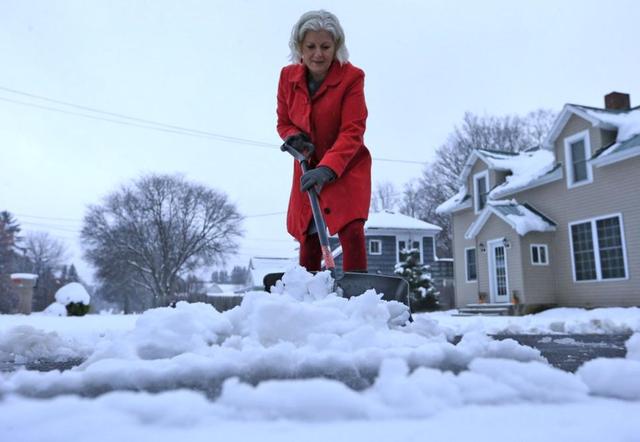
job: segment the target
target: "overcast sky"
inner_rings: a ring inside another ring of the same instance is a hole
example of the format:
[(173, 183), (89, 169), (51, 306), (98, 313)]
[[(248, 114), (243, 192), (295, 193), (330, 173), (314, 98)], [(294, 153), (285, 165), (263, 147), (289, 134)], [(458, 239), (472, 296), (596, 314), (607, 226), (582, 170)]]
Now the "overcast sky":
[[(67, 243), (82, 277), (90, 278), (90, 270), (81, 260), (77, 235), (87, 205), (97, 203), (120, 185), (148, 172), (181, 173), (193, 180), (225, 192), (247, 218), (244, 244), (233, 264), (247, 265), (250, 256), (283, 256), (295, 247), (286, 233), (284, 218), (290, 189), (292, 160), (275, 148), (281, 143), (275, 130), (275, 96), (280, 68), (288, 63), (288, 40), (292, 25), (306, 10), (324, 8), (337, 14), (344, 26), (352, 62), (366, 71), (365, 92), (370, 115), (365, 140), (373, 155), (373, 183), (390, 181), (398, 187), (421, 174), (423, 164), (382, 161), (386, 159), (427, 162), (467, 111), (490, 115), (523, 114), (541, 108), (559, 111), (566, 102), (602, 107), (604, 94), (615, 90), (630, 93), (633, 106), (640, 101), (640, 25), (640, 2), (629, 0), (587, 1), (308, 1), (304, 0), (162, 1), (112, 0), (108, 1), (0, 0), (0, 208), (14, 213), (25, 231), (44, 229)], [(197, 137), (83, 117), (69, 112), (111, 119), (117, 118), (43, 100), (35, 96), (264, 144), (233, 143), (210, 137)]]

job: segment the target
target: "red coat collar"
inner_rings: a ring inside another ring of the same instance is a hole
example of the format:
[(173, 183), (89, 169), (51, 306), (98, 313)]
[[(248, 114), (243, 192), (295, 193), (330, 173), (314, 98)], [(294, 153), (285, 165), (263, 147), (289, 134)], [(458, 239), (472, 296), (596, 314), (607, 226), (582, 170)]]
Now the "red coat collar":
[[(332, 86), (337, 84), (343, 79), (343, 73), (348, 62), (343, 64), (334, 59), (326, 77), (322, 83), (321, 89), (325, 86)], [(296, 83), (302, 87), (306, 88), (306, 76), (307, 68), (302, 63), (294, 65), (292, 74), (289, 78), (291, 83)]]

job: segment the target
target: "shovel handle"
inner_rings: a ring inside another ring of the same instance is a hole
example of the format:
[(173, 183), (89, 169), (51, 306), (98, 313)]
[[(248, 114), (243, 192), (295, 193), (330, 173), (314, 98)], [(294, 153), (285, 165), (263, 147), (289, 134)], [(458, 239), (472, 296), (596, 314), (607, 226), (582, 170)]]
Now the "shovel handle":
[[(318, 234), (323, 258), (325, 263), (325, 267), (331, 272), (332, 277), (335, 277), (335, 263), (330, 248), (326, 225), (322, 213), (319, 202), (319, 198), (315, 188), (312, 187), (307, 191), (310, 201), (314, 220)], [(306, 173), (309, 169), (308, 158), (285, 142), (282, 146), (281, 150), (289, 152), (300, 164), (303, 173)]]

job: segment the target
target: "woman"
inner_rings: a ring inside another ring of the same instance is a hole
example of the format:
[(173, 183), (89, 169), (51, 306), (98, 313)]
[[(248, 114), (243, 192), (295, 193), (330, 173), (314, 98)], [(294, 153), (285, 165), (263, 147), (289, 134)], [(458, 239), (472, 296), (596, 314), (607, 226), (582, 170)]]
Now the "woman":
[(279, 82), (277, 108), (277, 129), (282, 139), (295, 148), (302, 151), (306, 142), (311, 142), (316, 148), (309, 162), (312, 169), (303, 175), (299, 165), (294, 160), (294, 172), (287, 219), (287, 229), (300, 243), (299, 263), (309, 271), (321, 270), (321, 249), (306, 190), (314, 186), (321, 189), (319, 197), (322, 211), (330, 233), (338, 235), (343, 251), (343, 271), (367, 272), (367, 261), (364, 232), (364, 223), (368, 215), (371, 190), (371, 156), (363, 141), (367, 115), (364, 93), (364, 72), (348, 62), (348, 53), (342, 28), (336, 16), (326, 11), (321, 10), (304, 13), (293, 28), (289, 44), (292, 64), (282, 69)]

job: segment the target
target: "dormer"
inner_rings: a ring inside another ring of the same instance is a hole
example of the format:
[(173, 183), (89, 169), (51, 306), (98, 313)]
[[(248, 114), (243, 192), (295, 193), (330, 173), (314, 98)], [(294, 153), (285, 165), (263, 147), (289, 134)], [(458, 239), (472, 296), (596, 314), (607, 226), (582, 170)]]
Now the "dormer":
[(555, 122), (545, 142), (545, 148), (553, 151), (558, 161), (563, 164), (568, 189), (582, 186), (593, 182), (593, 168), (619, 161), (640, 154), (640, 108), (631, 108), (629, 94), (613, 92), (605, 96), (605, 108), (597, 108), (572, 104), (566, 104)]

